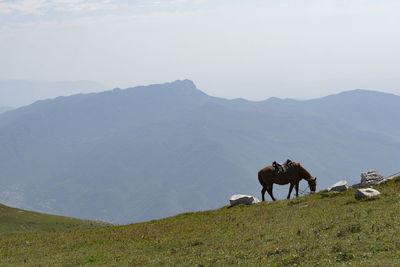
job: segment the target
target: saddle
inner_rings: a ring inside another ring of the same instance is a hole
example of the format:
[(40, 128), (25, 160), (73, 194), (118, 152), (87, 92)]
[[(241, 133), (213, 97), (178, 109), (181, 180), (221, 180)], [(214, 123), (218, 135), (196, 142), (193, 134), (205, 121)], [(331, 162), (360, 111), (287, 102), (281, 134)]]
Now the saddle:
[(282, 174), (287, 172), (293, 167), (293, 163), (289, 158), (285, 163), (281, 164), (275, 161), (272, 163), (272, 167), (273, 166), (276, 173), (278, 174)]

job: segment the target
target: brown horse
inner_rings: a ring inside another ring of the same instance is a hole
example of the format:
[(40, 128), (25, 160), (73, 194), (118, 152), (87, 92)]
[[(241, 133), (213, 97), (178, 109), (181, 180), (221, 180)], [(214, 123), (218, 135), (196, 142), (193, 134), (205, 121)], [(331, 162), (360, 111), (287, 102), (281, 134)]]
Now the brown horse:
[(286, 172), (282, 173), (277, 173), (273, 166), (268, 166), (262, 169), (258, 173), (258, 178), (260, 183), (263, 187), (261, 192), (262, 196), (262, 201), (266, 201), (264, 197), (266, 191), (268, 192), (274, 202), (275, 200), (273, 193), (273, 184), (284, 185), (290, 183), (289, 193), (288, 194), (287, 199), (289, 199), (294, 186), (296, 190), (296, 197), (298, 197), (299, 183), (301, 179), (305, 179), (308, 183), (311, 191), (311, 193), (315, 193), (316, 187), (316, 178), (312, 177), (310, 173), (303, 167), (299, 163), (293, 162), (293, 166)]

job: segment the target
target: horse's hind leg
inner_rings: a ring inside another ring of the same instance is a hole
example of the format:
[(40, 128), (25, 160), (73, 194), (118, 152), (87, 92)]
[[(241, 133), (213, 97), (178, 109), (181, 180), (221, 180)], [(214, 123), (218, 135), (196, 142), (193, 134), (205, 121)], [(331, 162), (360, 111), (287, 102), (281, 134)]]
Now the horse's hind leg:
[(265, 201), (265, 193), (267, 189), (265, 188), (267, 187), (263, 187), (262, 191), (261, 189), (262, 201)]

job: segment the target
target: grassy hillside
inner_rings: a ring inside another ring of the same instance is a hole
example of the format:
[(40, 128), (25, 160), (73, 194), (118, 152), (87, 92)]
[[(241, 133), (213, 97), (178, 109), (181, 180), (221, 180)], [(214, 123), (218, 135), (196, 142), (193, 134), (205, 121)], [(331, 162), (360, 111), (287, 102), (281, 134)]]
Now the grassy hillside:
[(288, 201), (278, 201), (249, 206), (224, 207), (217, 210), (193, 213), (187, 213), (161, 220), (129, 225), (85, 230), (71, 230), (62, 232), (19, 234), (0, 237), (0, 265), (40, 265), (77, 265), (81, 264), (104, 265), (158, 265), (217, 266), (261, 264), (267, 266), (330, 266), (334, 265), (375, 266), (393, 266), (400, 263), (400, 177), (375, 188), (382, 192), (381, 196), (369, 200), (357, 201), (354, 197), (354, 189), (338, 194), (322, 192)]
[(49, 231), (57, 231), (71, 229), (82, 229), (93, 228), (108, 225), (107, 223), (94, 221), (84, 220), (60, 216), (51, 215), (34, 212), (13, 208), (0, 204), (0, 236), (18, 233), (38, 232)]

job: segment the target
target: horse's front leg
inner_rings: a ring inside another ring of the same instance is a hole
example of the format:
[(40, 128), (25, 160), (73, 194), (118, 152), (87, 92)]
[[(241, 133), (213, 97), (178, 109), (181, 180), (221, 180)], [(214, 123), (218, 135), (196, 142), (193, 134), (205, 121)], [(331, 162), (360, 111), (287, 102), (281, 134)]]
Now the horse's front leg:
[(299, 186), (299, 182), (296, 182), (295, 187), (296, 193), (296, 197), (298, 197)]
[(288, 194), (287, 199), (290, 199), (290, 196), (293, 189), (294, 185), (293, 183), (290, 183), (289, 193)]
[(271, 184), (267, 189), (267, 191), (269, 194), (272, 200), (275, 201), (276, 200), (273, 195), (273, 184)]

